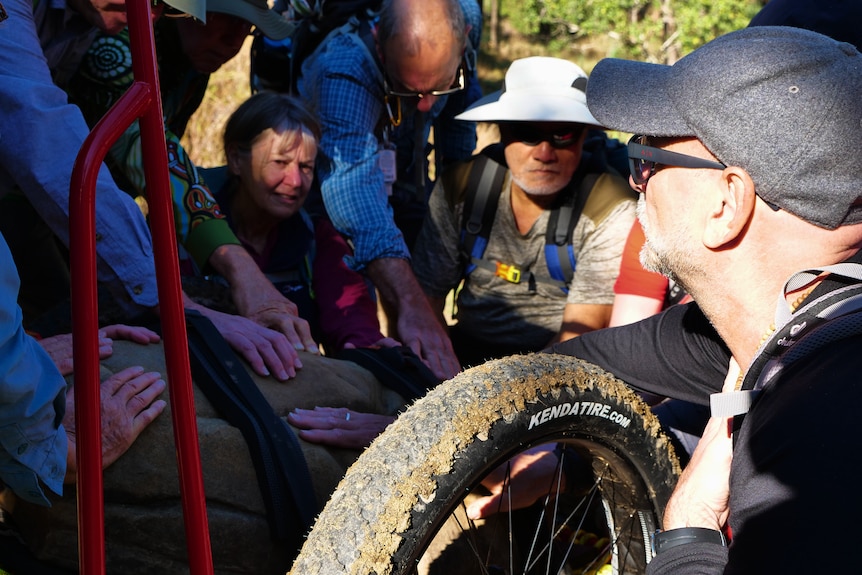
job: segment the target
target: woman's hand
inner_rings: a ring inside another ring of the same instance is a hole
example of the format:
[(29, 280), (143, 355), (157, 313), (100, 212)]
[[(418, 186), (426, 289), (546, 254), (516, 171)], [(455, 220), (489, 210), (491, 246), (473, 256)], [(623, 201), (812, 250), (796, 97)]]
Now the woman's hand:
[(394, 416), (358, 412), (343, 408), (317, 407), (313, 410), (297, 409), (287, 415), (290, 424), (300, 429), (299, 436), (304, 440), (314, 443), (333, 447), (355, 449), (364, 449), (391, 423), (395, 420)]

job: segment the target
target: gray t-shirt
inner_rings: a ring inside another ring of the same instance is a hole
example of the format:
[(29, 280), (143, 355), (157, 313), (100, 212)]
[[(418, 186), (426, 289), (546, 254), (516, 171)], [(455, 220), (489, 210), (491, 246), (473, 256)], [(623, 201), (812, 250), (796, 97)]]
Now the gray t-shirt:
[[(560, 329), (565, 304), (613, 304), (613, 284), (618, 274), (624, 244), (635, 217), (635, 198), (624, 179), (604, 173), (600, 178), (611, 178), (612, 183), (599, 181), (596, 185), (619, 186), (622, 191), (618, 200), (594, 210), (587, 204), (573, 232), (572, 243), (576, 259), (576, 266), (567, 296), (558, 286), (536, 282), (534, 291), (527, 280), (530, 271), (538, 277), (550, 277), (544, 254), (546, 230), (550, 212), (544, 212), (524, 236), (517, 228), (510, 201), (511, 177), (507, 175), (483, 259), (516, 265), (522, 271), (520, 283), (512, 283), (479, 266), (467, 278), (457, 297), (457, 317), (459, 329), (483, 342), (534, 349), (545, 347)], [(429, 211), (413, 252), (413, 268), (419, 282), (430, 296), (442, 298), (459, 285), (464, 272), (459, 251), (460, 223), (465, 203), (459, 202), (451, 209), (442, 182), (439, 178), (429, 201)]]

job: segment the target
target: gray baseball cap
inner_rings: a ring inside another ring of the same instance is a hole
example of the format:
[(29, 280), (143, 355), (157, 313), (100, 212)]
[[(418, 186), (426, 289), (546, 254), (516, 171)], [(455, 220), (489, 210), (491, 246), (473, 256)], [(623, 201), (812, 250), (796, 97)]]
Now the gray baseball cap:
[(696, 137), (724, 164), (742, 167), (752, 176), (759, 197), (819, 227), (833, 229), (841, 225), (862, 222), (862, 162), (857, 155), (862, 148), (862, 55), (850, 44), (839, 42), (817, 33), (796, 28), (767, 26), (746, 28), (715, 39), (670, 66), (613, 59), (601, 60), (593, 69), (587, 89), (588, 106), (593, 114), (605, 127), (626, 132), (665, 137)]

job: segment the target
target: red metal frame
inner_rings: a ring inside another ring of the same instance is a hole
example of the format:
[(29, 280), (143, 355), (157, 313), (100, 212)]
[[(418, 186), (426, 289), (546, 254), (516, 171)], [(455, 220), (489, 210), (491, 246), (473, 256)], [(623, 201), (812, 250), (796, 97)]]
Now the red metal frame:
[(110, 147), (135, 119), (139, 118), (158, 286), (159, 303), (165, 349), (167, 377), (175, 439), (190, 570), (191, 574), (212, 575), (213, 569), (200, 457), (173, 217), (162, 109), (149, 0), (127, 0), (128, 23), (132, 54), (135, 83), (95, 127), (83, 145), (73, 170), (70, 187), (70, 255), (72, 279), (74, 363), (75, 367), (78, 485), (79, 572), (85, 575), (105, 575), (104, 508), (102, 474), (96, 273), (95, 190), (97, 174)]

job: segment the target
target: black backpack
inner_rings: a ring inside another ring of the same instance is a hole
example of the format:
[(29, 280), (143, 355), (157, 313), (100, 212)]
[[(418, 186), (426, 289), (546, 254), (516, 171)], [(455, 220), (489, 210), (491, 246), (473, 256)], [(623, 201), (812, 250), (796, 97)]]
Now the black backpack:
[[(295, 26), (290, 36), (280, 41), (274, 41), (257, 32), (254, 37), (251, 49), (251, 85), (252, 93), (264, 90), (295, 94), (302, 63), (317, 48), (330, 32), (348, 23), (353, 18), (358, 27), (367, 27), (370, 33), (370, 22), (381, 8), (382, 0), (309, 0), (307, 4), (308, 13), (300, 13), (293, 4), (300, 4), (289, 0), (276, 0), (274, 7), (277, 12), (288, 13)], [(371, 38), (371, 33), (362, 36)]]

